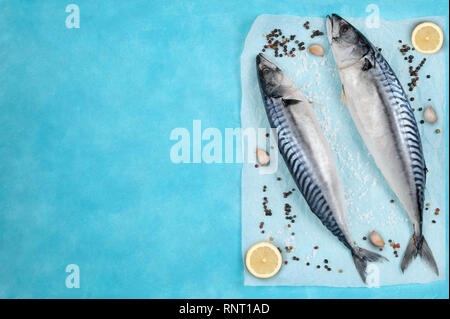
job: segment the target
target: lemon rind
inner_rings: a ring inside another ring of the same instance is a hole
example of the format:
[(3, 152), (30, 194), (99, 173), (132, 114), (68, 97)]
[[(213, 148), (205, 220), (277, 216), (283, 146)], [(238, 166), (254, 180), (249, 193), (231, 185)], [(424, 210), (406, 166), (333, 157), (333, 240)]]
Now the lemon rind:
[[(246, 254), (245, 263), (247, 269), (254, 277), (265, 279), (270, 278), (274, 276), (280, 271), (282, 263), (282, 256), (277, 247), (271, 243), (270, 242), (262, 241), (264, 242), (259, 242), (251, 246), (248, 250)], [(278, 261), (277, 265), (275, 269), (272, 273), (263, 275), (256, 273), (253, 268), (249, 267), (250, 263), (249, 259), (251, 254), (255, 249), (261, 247), (265, 247), (263, 246), (269, 247), (273, 250), (278, 257), (279, 263)]]
[[(414, 29), (411, 36), (411, 42), (414, 47), (419, 53), (426, 54), (433, 54), (438, 52), (441, 48), (443, 44), (444, 38), (442, 29), (435, 23), (431, 22), (425, 22), (418, 24)], [(440, 39), (439, 44), (434, 50), (430, 51), (423, 50), (419, 48), (416, 44), (414, 39), (418, 31), (419, 30), (426, 26), (431, 26), (436, 30), (437, 30), (440, 36)]]

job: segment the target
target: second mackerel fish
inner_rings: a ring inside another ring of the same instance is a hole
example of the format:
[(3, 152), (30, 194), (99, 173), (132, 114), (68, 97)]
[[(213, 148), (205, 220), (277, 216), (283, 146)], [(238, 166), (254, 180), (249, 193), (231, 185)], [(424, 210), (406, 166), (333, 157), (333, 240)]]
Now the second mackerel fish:
[(278, 146), (287, 166), (299, 189), (313, 213), (317, 216), (326, 228), (344, 244), (352, 254), (355, 266), (363, 281), (366, 282), (366, 268), (368, 262), (387, 260), (383, 256), (356, 246), (351, 237), (346, 220), (346, 213), (343, 190), (329, 145), (320, 127), (315, 113), (311, 106), (292, 81), (268, 58), (263, 54), (259, 54), (256, 59), (257, 72), (260, 89), (271, 128), (276, 128), (278, 136)]
[(340, 76), (343, 89), (343, 101), (348, 106), (350, 113), (363, 140), (370, 152), (373, 156), (376, 164), (405, 209), (413, 226), (413, 234), (406, 249), (401, 265), (403, 272), (415, 257), (421, 256), (438, 276), (439, 272), (431, 250), (423, 234), (423, 221), (424, 195), (426, 176), (426, 168), (419, 131), (414, 114), (404, 91), (394, 72), (381, 54), (363, 34), (340, 16), (335, 14), (327, 17), (326, 25), (328, 37)]

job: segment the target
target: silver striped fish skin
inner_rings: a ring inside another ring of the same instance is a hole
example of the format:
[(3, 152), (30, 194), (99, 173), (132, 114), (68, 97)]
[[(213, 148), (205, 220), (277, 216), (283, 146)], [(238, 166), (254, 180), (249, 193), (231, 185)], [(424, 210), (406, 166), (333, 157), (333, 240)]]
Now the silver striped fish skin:
[(271, 61), (264, 54), (259, 54), (256, 60), (259, 83), (262, 97), (270, 125), (277, 130), (278, 138), (278, 147), (297, 186), (311, 210), (320, 220), (326, 228), (344, 244), (351, 251), (357, 269), (363, 280), (366, 279), (366, 267), (368, 261), (381, 261), (384, 257), (356, 246), (351, 238), (347, 223), (343, 191), (340, 180), (329, 145), (320, 127), (315, 113), (311, 106), (292, 81)]
[(431, 251), (422, 233), (424, 194), (426, 179), (426, 168), (419, 131), (416, 120), (408, 99), (398, 79), (389, 64), (371, 42), (353, 26), (345, 20), (337, 15), (327, 16), (327, 34), (342, 83), (344, 103), (348, 106), (350, 113), (361, 136), (369, 151), (373, 156), (376, 164), (406, 211), (413, 226), (413, 235), (407, 247), (401, 266), (403, 272), (412, 260), (420, 254), (437, 275), (438, 269)]

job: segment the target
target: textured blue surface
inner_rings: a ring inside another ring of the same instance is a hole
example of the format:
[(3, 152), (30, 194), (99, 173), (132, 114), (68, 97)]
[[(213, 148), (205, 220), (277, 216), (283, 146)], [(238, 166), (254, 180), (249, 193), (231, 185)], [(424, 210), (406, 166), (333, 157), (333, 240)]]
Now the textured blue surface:
[[(65, 28), (65, 3), (55, 1), (0, 1), (0, 233), (0, 298), (95, 297), (202, 298), (299, 298), (448, 297), (448, 280), (424, 285), (395, 286), (376, 289), (353, 288), (283, 287), (244, 287), (241, 254), (240, 191), (241, 166), (237, 164), (173, 164), (169, 159), (171, 130), (176, 127), (190, 128), (194, 119), (201, 119), (203, 127), (239, 127), (241, 94), (239, 58), (248, 32), (255, 18), (262, 13), (322, 16), (333, 11), (345, 16), (364, 17), (367, 3), (350, 1), (246, 1), (77, 1), (81, 12), (81, 29)], [(384, 19), (400, 19), (423, 16), (446, 15), (448, 24), (448, 3), (444, 1), (411, 1), (379, 2), (380, 14)], [(65, 288), (65, 266), (72, 263), (80, 265), (81, 289)], [(447, 144), (445, 161), (449, 161)]]

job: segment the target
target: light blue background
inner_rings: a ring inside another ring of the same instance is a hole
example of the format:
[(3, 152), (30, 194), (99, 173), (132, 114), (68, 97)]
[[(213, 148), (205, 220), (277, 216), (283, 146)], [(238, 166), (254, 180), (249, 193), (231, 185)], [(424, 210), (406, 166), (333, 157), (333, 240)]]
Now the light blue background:
[[(255, 18), (262, 13), (322, 16), (335, 11), (343, 16), (364, 17), (366, 4), (378, 1), (297, 1), (76, 1), (81, 11), (81, 28), (68, 30), (65, 25), (67, 1), (0, 1), (0, 266), (0, 298), (110, 298), (345, 298), (448, 297), (448, 280), (424, 285), (413, 285), (379, 288), (247, 287), (243, 285), (243, 267), (241, 254), (240, 193), (241, 166), (237, 164), (174, 164), (169, 160), (171, 130), (176, 127), (191, 128), (193, 119), (202, 119), (202, 127), (240, 127), (240, 58), (247, 32)], [(409, 1), (379, 2), (381, 16), (386, 19), (399, 19), (446, 14), (448, 26), (448, 3), (444, 1)], [(65, 288), (65, 266), (73, 262), (81, 267), (81, 289)]]

